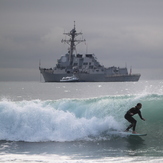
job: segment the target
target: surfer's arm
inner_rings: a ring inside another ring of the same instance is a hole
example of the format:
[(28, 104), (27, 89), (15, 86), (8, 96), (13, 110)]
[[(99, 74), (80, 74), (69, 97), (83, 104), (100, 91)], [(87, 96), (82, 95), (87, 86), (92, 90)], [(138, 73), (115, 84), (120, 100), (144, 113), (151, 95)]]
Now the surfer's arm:
[(133, 116), (131, 115), (135, 115), (129, 111), (128, 110), (127, 114)]
[(145, 121), (146, 120), (142, 117), (141, 112), (138, 112), (140, 118)]
[(133, 116), (135, 114), (131, 111), (133, 111), (133, 108), (130, 108), (132, 109), (128, 110), (127, 114)]

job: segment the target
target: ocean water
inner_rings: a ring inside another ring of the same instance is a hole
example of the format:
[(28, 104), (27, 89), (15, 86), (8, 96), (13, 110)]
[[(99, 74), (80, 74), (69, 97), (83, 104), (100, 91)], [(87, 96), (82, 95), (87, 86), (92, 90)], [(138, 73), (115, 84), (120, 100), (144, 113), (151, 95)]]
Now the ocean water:
[[(0, 82), (0, 162), (25, 162), (36, 163), (40, 162), (45, 163), (61, 163), (108, 162), (163, 162), (163, 81), (147, 81), (116, 83), (52, 83), (30, 82)], [(142, 102), (142, 115), (147, 121), (142, 121), (136, 114), (134, 117), (137, 121), (136, 131), (140, 133), (147, 133), (147, 136), (142, 137), (134, 136), (127, 136), (118, 132), (123, 131), (130, 124), (123, 118), (126, 111), (137, 104), (138, 102)]]

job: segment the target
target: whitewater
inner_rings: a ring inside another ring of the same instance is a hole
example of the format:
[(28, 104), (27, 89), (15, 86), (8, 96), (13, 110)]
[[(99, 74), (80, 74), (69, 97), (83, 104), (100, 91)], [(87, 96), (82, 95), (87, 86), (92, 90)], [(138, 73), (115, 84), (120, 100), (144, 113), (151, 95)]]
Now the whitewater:
[[(131, 162), (163, 162), (163, 142), (162, 138), (163, 132), (163, 81), (140, 81), (138, 82), (112, 83), (56, 83), (22, 82), (0, 82), (0, 89), (0, 162)], [(124, 131), (129, 124), (124, 118), (125, 112), (139, 102), (143, 105), (141, 112), (146, 121), (142, 121), (136, 114), (134, 117), (137, 121), (136, 131), (140, 133), (147, 133), (147, 136), (143, 137), (128, 136), (118, 133)]]

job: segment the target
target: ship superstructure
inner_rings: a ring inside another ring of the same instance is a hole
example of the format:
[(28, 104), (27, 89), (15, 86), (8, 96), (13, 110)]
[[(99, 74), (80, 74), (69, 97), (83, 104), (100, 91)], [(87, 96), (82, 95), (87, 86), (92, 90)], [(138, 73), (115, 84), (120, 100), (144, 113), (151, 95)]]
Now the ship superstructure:
[(68, 36), (70, 37), (67, 41), (66, 39), (61, 41), (62, 43), (66, 43), (69, 45), (68, 52), (68, 53), (61, 57), (57, 62), (56, 66), (52, 68), (43, 68), (39, 67), (40, 71), (44, 78), (45, 82), (60, 82), (60, 80), (64, 77), (72, 76), (75, 75), (79, 80), (77, 81), (82, 82), (117, 82), (134, 81), (138, 81), (140, 77), (140, 74), (134, 74), (128, 73), (128, 71), (126, 67), (122, 68), (113, 66), (114, 67), (109, 67), (107, 68), (101, 65), (97, 60), (94, 54), (73, 54), (76, 50), (76, 46), (80, 43), (86, 41), (83, 39), (76, 39), (77, 36), (82, 34), (81, 32), (79, 33), (76, 32), (75, 23), (74, 24), (74, 28), (68, 33), (63, 33)]

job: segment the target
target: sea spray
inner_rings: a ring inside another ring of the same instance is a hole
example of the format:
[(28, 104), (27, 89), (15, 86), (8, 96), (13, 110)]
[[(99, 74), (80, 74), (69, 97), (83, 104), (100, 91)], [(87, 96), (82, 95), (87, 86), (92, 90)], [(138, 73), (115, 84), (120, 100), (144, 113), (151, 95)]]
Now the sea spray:
[[(131, 107), (135, 106), (137, 102), (141, 102), (143, 104), (142, 113), (143, 117), (146, 119), (146, 123), (141, 121), (138, 116), (134, 116), (138, 121), (137, 127), (138, 131), (151, 133), (149, 138), (157, 137), (158, 140), (161, 135), (163, 130), (162, 125), (163, 104), (162, 103), (163, 99), (163, 95), (149, 94), (145, 95), (132, 95), (110, 96), (99, 97), (94, 98), (76, 99), (45, 100), (17, 101), (11, 101), (3, 98), (0, 102), (0, 140), (23, 141), (37, 142), (44, 141), (57, 141), (61, 142), (66, 141), (87, 140), (91, 140), (95, 139), (102, 137), (106, 139), (110, 139), (112, 135), (109, 136), (109, 132), (114, 131), (121, 131), (125, 129), (128, 123), (124, 118), (125, 112)], [(157, 133), (157, 136), (154, 136), (154, 133)]]

